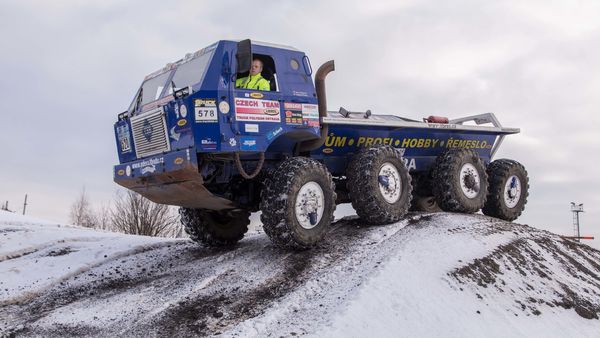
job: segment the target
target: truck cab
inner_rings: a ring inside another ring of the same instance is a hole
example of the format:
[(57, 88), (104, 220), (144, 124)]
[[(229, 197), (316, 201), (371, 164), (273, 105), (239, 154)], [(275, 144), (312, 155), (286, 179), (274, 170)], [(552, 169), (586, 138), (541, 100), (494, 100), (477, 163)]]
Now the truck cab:
[[(128, 109), (119, 115), (114, 127), (119, 159), (119, 164), (114, 167), (114, 179), (116, 183), (133, 190), (156, 202), (195, 208), (232, 208), (231, 194), (218, 185), (227, 184), (237, 169), (229, 165), (237, 153), (244, 165), (250, 166), (258, 160), (257, 152), (263, 152), (267, 162), (292, 155), (297, 144), (320, 137), (319, 115), (317, 109), (317, 100), (310, 61), (304, 53), (293, 47), (244, 40), (240, 41), (220, 41), (197, 51), (146, 76), (136, 92)], [(264, 65), (262, 75), (270, 84), (270, 90), (264, 91), (235, 88), (236, 79), (247, 77), (252, 59), (260, 59)], [(206, 189), (208, 178), (213, 187), (222, 196), (215, 196)]]

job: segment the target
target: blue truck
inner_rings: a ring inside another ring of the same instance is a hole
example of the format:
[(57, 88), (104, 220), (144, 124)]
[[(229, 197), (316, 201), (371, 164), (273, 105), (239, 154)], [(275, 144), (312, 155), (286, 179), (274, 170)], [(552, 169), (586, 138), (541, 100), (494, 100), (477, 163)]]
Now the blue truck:
[[(487, 215), (511, 221), (521, 215), (527, 200), (529, 184), (526, 169), (515, 160), (492, 158), (506, 135), (518, 133), (520, 129), (503, 127), (493, 113), (489, 113), (450, 120), (444, 117), (431, 116), (417, 120), (398, 116), (349, 111), (344, 108), (334, 111), (327, 111), (325, 78), (335, 68), (333, 60), (324, 63), (314, 75), (310, 61), (306, 54), (292, 47), (247, 40), (217, 42), (146, 76), (127, 110), (119, 115), (114, 128), (120, 164), (114, 166), (114, 182), (157, 203), (179, 206), (182, 224), (192, 239), (207, 246), (230, 246), (242, 239), (248, 228), (250, 213), (260, 211), (265, 233), (277, 247), (308, 248), (320, 241), (331, 223), (336, 204), (351, 203), (359, 217), (369, 224), (384, 224), (399, 221), (410, 209), (415, 210), (472, 213), (480, 211)], [(248, 76), (252, 62), (257, 59), (263, 63), (262, 77), (269, 81), (270, 90), (236, 89), (236, 80)]]

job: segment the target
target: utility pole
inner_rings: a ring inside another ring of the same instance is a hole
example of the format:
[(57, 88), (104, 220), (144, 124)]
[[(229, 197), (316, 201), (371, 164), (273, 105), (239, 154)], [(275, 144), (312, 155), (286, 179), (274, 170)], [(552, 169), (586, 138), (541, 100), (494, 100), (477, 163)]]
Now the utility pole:
[(23, 208), (23, 215), (25, 215), (27, 203), (27, 193), (25, 196)]

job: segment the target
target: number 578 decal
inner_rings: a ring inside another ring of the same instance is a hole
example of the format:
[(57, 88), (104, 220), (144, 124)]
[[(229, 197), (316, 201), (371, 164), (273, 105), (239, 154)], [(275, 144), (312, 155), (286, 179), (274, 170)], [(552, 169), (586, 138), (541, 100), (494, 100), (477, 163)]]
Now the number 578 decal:
[(195, 122), (200, 123), (216, 123), (217, 121), (218, 116), (217, 115), (217, 111), (216, 107), (195, 107)]

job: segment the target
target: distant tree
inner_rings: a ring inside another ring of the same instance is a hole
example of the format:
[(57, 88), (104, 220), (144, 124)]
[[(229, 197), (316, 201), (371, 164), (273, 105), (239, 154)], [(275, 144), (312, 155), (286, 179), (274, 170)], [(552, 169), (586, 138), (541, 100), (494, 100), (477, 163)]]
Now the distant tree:
[(111, 221), (113, 229), (124, 233), (149, 236), (174, 237), (180, 237), (182, 232), (178, 217), (170, 207), (166, 205), (154, 203), (140, 195), (129, 190), (124, 193), (118, 193), (111, 214)]
[(111, 209), (110, 204), (103, 204), (100, 208), (99, 210), (96, 214), (95, 218), (97, 222), (96, 227), (98, 229), (112, 231), (113, 227), (111, 221), (112, 223)]
[(97, 220), (96, 216), (93, 211), (92, 207), (86, 194), (85, 186), (83, 187), (81, 192), (79, 196), (76, 201), (72, 204), (70, 214), (70, 220), (73, 224), (86, 227), (94, 228), (97, 224)]

